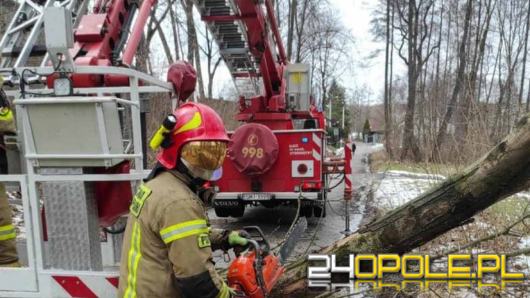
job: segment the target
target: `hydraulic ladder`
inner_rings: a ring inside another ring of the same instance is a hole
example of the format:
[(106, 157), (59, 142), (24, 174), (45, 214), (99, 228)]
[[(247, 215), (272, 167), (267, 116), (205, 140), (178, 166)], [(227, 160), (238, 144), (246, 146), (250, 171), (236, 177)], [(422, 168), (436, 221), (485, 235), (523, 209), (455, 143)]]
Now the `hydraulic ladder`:
[(196, 6), (203, 20), (207, 22), (208, 27), (217, 43), (219, 47), (220, 53), (230, 72), (239, 95), (249, 98), (260, 94), (262, 85), (261, 78), (259, 71), (259, 63), (250, 53), (247, 40), (247, 30), (239, 18), (239, 12), (232, 0), (195, 0)]

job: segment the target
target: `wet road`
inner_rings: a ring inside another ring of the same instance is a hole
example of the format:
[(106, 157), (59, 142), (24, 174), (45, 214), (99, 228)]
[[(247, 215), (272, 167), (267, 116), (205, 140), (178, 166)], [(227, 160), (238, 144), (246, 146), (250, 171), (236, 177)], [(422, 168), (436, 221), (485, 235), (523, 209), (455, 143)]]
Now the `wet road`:
[[(343, 192), (345, 183), (341, 183), (328, 195), (327, 216), (321, 219), (312, 217), (308, 221), (308, 227), (292, 254), (291, 258), (316, 251), (344, 237), (342, 233), (345, 229)], [(273, 248), (283, 240), (296, 214), (296, 207), (279, 207), (271, 209), (260, 206), (254, 207), (247, 206), (244, 217), (240, 218), (220, 218), (216, 217), (213, 209), (209, 211), (209, 216), (213, 226), (232, 230), (251, 225), (260, 226)], [(354, 156), (353, 169), (353, 183), (354, 191), (360, 192), (360, 200), (353, 200), (349, 209), (350, 217), (350, 230), (355, 231), (361, 222), (364, 209), (363, 201), (367, 198), (362, 192), (373, 181), (366, 160), (368, 154), (378, 149), (374, 146), (356, 142), (357, 148)], [(222, 252), (218, 251), (213, 254), (217, 267), (224, 268), (228, 265)], [(331, 180), (330, 185), (334, 187), (341, 179)]]

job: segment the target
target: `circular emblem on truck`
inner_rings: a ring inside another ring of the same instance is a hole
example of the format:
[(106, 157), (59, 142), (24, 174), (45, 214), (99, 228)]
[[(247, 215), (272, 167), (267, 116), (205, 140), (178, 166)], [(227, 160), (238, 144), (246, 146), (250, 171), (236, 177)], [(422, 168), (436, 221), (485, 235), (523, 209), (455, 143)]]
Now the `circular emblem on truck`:
[(227, 155), (237, 170), (244, 175), (253, 176), (261, 175), (269, 171), (278, 158), (279, 148), (278, 140), (275, 134), (265, 125), (254, 123), (249, 123), (241, 126), (235, 130), (230, 139)]
[(254, 146), (257, 145), (258, 141), (258, 137), (254, 134), (250, 134), (248, 137), (247, 141), (250, 146)]

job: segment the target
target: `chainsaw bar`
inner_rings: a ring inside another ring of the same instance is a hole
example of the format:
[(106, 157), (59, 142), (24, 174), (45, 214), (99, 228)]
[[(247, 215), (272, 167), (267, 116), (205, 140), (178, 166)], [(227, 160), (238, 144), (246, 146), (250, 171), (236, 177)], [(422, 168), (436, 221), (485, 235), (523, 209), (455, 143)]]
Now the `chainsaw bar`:
[(305, 217), (300, 217), (295, 224), (290, 230), (287, 235), (283, 244), (280, 248), (279, 253), (280, 262), (283, 266), (295, 247), (298, 241), (307, 228), (307, 221)]

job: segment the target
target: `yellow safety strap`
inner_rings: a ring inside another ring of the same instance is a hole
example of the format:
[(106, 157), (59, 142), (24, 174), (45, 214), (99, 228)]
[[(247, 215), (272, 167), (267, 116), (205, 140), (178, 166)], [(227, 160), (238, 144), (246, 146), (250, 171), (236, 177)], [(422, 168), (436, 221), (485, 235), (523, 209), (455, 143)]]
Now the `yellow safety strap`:
[(123, 297), (133, 298), (137, 296), (136, 290), (137, 286), (137, 279), (138, 265), (142, 255), (140, 250), (141, 234), (139, 223), (135, 222), (133, 228), (131, 239), (131, 245), (128, 254), (128, 270), (127, 287)]
[(167, 245), (173, 241), (184, 238), (190, 236), (209, 232), (209, 229), (207, 225), (207, 221), (203, 219), (193, 220), (184, 222), (170, 226), (161, 230), (160, 233), (162, 239)]
[(14, 226), (11, 224), (8, 225), (0, 226), (0, 241), (2, 241), (16, 238), (16, 234)]
[(222, 287), (217, 296), (217, 298), (230, 298), (232, 296), (232, 292), (231, 290), (226, 283), (223, 282), (223, 283)]
[(12, 110), (6, 107), (2, 107), (4, 108), (0, 108), (0, 121), (13, 121), (14, 118)]

